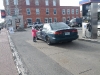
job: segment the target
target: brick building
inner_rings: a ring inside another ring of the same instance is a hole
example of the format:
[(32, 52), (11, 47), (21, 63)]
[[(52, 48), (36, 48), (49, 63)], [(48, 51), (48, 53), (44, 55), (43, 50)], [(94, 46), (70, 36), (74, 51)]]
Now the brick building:
[(76, 17), (80, 17), (80, 7), (78, 6), (60, 6), (60, 0), (4, 0), (4, 6), (7, 13), (7, 15), (15, 16), (16, 15), (23, 15), (24, 23), (25, 23), (24, 27), (26, 27), (27, 23), (31, 23), (30, 24), (37, 21), (38, 22), (43, 22), (41, 23), (48, 22), (54, 22), (58, 21), (62, 22), (60, 21), (66, 22), (66, 20), (69, 20)]

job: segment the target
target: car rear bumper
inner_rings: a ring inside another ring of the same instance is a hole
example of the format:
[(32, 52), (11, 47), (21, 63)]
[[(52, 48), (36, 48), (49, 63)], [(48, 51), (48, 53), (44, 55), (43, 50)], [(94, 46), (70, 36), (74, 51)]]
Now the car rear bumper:
[(50, 39), (51, 43), (56, 43), (61, 42), (65, 42), (78, 39), (79, 36), (77, 34), (76, 36), (63, 38), (57, 38), (51, 37)]

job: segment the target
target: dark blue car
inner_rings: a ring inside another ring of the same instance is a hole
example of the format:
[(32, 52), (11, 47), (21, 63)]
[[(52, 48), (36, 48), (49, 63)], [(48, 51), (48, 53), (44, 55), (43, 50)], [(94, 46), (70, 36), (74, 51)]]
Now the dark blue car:
[(49, 44), (50, 46), (50, 44), (62, 42), (72, 42), (72, 41), (77, 39), (78, 38), (78, 34), (77, 29), (70, 28), (68, 25), (62, 22), (59, 22), (55, 23), (47, 23), (42, 26), (42, 28), (40, 28), (40, 29), (37, 33), (37, 39), (40, 39), (46, 41), (48, 45)]

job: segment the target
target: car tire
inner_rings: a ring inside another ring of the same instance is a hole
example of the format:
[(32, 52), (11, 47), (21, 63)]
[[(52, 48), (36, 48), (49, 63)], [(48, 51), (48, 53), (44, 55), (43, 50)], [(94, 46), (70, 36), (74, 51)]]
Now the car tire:
[(71, 40), (69, 41), (67, 42), (70, 43), (73, 41)]
[(46, 37), (46, 41), (48, 45), (51, 45), (52, 44), (49, 37)]

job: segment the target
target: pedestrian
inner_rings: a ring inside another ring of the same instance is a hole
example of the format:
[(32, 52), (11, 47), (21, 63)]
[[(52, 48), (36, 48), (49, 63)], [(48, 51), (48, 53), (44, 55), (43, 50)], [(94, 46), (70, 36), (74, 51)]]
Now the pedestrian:
[(32, 32), (33, 42), (37, 42), (36, 39), (37, 39), (36, 34), (37, 31), (35, 27), (32, 27)]
[(88, 23), (87, 26), (88, 34), (88, 38), (91, 38), (91, 35), (92, 27), (90, 23)]

